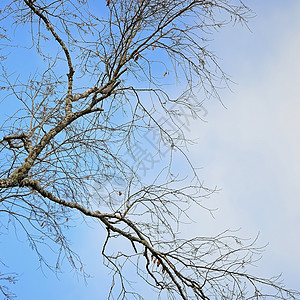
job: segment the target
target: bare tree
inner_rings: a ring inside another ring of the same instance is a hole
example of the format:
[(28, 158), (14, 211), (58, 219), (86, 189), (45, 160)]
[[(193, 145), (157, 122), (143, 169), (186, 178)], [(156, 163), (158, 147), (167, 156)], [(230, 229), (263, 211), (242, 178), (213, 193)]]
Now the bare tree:
[[(2, 0), (0, 22), (1, 54), (1, 105), (13, 105), (12, 112), (1, 124), (1, 177), (0, 181), (1, 201), (1, 228), (9, 230), (11, 224), (26, 233), (30, 246), (36, 251), (41, 263), (56, 271), (60, 268), (62, 259), (68, 259), (72, 267), (84, 273), (79, 255), (73, 252), (66, 237), (69, 223), (77, 210), (84, 217), (98, 221), (106, 232), (102, 253), (104, 264), (113, 270), (113, 280), (108, 298), (142, 298), (142, 292), (132, 288), (125, 275), (123, 268), (129, 263), (135, 265), (137, 274), (160, 295), (166, 291), (169, 299), (258, 299), (266, 296), (281, 299), (296, 298), (300, 293), (285, 288), (278, 278), (261, 278), (250, 274), (247, 269), (259, 256), (262, 250), (255, 245), (256, 240), (247, 244), (233, 232), (228, 231), (212, 237), (183, 238), (178, 229), (189, 217), (188, 210), (191, 205), (203, 207), (202, 200), (215, 191), (204, 186), (186, 153), (187, 140), (185, 136), (184, 113), (200, 119), (203, 112), (202, 98), (218, 97), (218, 87), (226, 85), (228, 78), (219, 66), (216, 57), (208, 48), (210, 34), (230, 22), (246, 23), (253, 13), (243, 2), (232, 0), (109, 0), (105, 1), (79, 0)], [(167, 150), (169, 158), (165, 169), (158, 163), (159, 171), (151, 182), (140, 175), (146, 160), (153, 167)], [(173, 161), (174, 154), (182, 156), (190, 167), (192, 177), (184, 178), (175, 174), (178, 159)], [(150, 156), (140, 155), (146, 135), (155, 136), (156, 152)], [(57, 250), (57, 265), (50, 265), (42, 251), (41, 244), (49, 245)], [(0, 273), (0, 279), (16, 280)], [(121, 249), (115, 241), (129, 244)], [(9, 299), (9, 294), (2, 286), (0, 290)], [(177, 93), (171, 88), (178, 84)]]

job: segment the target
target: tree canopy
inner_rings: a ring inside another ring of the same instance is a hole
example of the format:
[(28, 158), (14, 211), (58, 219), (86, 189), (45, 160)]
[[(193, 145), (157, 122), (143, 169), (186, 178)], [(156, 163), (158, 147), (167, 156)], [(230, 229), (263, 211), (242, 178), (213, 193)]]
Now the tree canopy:
[[(146, 296), (128, 282), (124, 269), (129, 262), (135, 266), (138, 277), (149, 285), (159, 296), (166, 292), (170, 299), (257, 299), (268, 297), (283, 299), (295, 298), (300, 293), (286, 289), (278, 278), (263, 278), (250, 274), (247, 269), (259, 256), (262, 249), (256, 246), (256, 240), (244, 243), (234, 232), (227, 231), (214, 236), (183, 237), (179, 230), (189, 218), (189, 208), (197, 206), (207, 210), (202, 201), (214, 192), (214, 188), (206, 187), (189, 158), (187, 148), (190, 141), (186, 139), (186, 115), (201, 119), (205, 110), (203, 99), (218, 98), (218, 88), (227, 85), (229, 79), (218, 63), (217, 57), (209, 47), (212, 33), (230, 23), (241, 23), (245, 25), (254, 14), (242, 1), (228, 0), (111, 0), (103, 1), (81, 0), (3, 0), (0, 16), (1, 60), (1, 104), (7, 108), (7, 116), (0, 126), (0, 193), (1, 229), (10, 231), (14, 228), (25, 232), (29, 244), (36, 253), (41, 263), (57, 272), (66, 258), (72, 267), (84, 275), (83, 262), (73, 250), (67, 237), (69, 223), (77, 210), (83, 218), (93, 219), (99, 223), (99, 230), (106, 231), (101, 254), (105, 265), (112, 270), (112, 285), (107, 297), (112, 299), (141, 298)], [(0, 271), (0, 291), (8, 298), (13, 296), (4, 283), (15, 281), (14, 274), (6, 275)], [(50, 265), (40, 244), (46, 244), (57, 250), (57, 264)], [(181, 175), (180, 168), (185, 162), (190, 168), (189, 176)], [(155, 152), (145, 149), (145, 138), (154, 144)], [(146, 178), (142, 174), (148, 174), (153, 168), (157, 173)], [(119, 240), (128, 246), (118, 249)]]

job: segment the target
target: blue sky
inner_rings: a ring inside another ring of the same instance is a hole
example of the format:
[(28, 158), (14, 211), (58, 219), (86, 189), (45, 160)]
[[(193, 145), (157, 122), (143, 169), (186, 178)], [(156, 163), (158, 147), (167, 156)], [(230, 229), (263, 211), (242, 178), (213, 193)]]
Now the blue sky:
[[(197, 139), (198, 143), (189, 149), (193, 161), (198, 167), (202, 167), (200, 174), (208, 186), (218, 186), (221, 190), (210, 198), (206, 203), (211, 207), (218, 208), (213, 218), (203, 210), (193, 210), (191, 214), (197, 225), (187, 226), (186, 230), (192, 234), (211, 235), (227, 229), (240, 229), (240, 235), (244, 237), (254, 237), (260, 232), (259, 244), (263, 245), (269, 243), (264, 256), (255, 269), (256, 273), (268, 276), (281, 273), (288, 287), (300, 290), (299, 276), (300, 230), (299, 205), (300, 187), (299, 183), (300, 173), (300, 130), (299, 105), (300, 79), (300, 39), (299, 35), (300, 23), (300, 1), (258, 0), (248, 2), (258, 16), (250, 21), (251, 32), (245, 27), (229, 27), (216, 34), (213, 46), (221, 59), (221, 64), (236, 84), (231, 85), (233, 92), (222, 91), (221, 96), (226, 109), (216, 99), (205, 103), (208, 114), (205, 118), (207, 122), (198, 121), (191, 124), (188, 135), (192, 138)], [(10, 267), (7, 271), (17, 271), (20, 275), (18, 283), (13, 287), (20, 299), (106, 299), (108, 272), (102, 265), (100, 253), (104, 232), (103, 228), (94, 223), (87, 227), (79, 217), (76, 227), (71, 230), (70, 234), (74, 247), (82, 257), (88, 271), (92, 276), (87, 285), (71, 271), (66, 263), (66, 272), (58, 277), (45, 269), (45, 277), (40, 271), (38, 261), (21, 236), (19, 242), (7, 236), (1, 236), (0, 255)]]

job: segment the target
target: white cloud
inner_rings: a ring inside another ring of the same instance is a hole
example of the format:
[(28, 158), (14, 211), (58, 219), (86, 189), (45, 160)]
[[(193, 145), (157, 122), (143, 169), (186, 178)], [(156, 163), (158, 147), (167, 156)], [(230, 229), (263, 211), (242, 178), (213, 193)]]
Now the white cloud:
[[(299, 203), (300, 189), (299, 181), (300, 175), (300, 120), (299, 116), (300, 72), (300, 62), (299, 58), (300, 48), (299, 30), (300, 22), (296, 17), (296, 11), (300, 12), (300, 4), (283, 11), (274, 11), (269, 15), (265, 12), (258, 11), (258, 21), (252, 26), (253, 34), (246, 39), (245, 32), (238, 32), (237, 36), (227, 35), (219, 40), (228, 42), (222, 45), (226, 58), (226, 67), (232, 65), (234, 80), (238, 82), (234, 94), (223, 94), (223, 99), (228, 109), (212, 104), (206, 106), (209, 112), (207, 124), (200, 123), (194, 124), (192, 137), (201, 136), (199, 146), (192, 148), (194, 160), (204, 167), (203, 176), (211, 186), (216, 184), (224, 190), (212, 197), (214, 202), (220, 208), (216, 214), (216, 220), (211, 221), (215, 228), (243, 228), (242, 232), (254, 235), (257, 231), (261, 231), (261, 241), (270, 242), (263, 265), (268, 266), (269, 270), (279, 272), (284, 271), (287, 283), (298, 289), (294, 277), (300, 268), (299, 254), (300, 250), (300, 239), (298, 234), (300, 230)], [(243, 41), (237, 48), (233, 41)]]

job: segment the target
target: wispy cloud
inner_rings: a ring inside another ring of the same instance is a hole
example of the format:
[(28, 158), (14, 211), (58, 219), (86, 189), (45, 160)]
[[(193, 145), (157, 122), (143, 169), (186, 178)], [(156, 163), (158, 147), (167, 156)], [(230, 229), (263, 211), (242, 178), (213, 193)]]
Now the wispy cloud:
[(282, 10), (273, 8), (272, 14), (267, 14), (257, 5), (258, 20), (253, 21), (252, 28), (253, 34), (249, 34), (247, 39), (244, 32), (237, 32), (235, 36), (227, 35), (221, 41), (227, 40), (227, 44), (222, 44), (222, 48), (227, 56), (226, 67), (233, 66), (229, 71), (238, 85), (233, 87), (235, 92), (232, 94), (224, 93), (222, 98), (228, 110), (214, 104), (208, 105), (208, 124), (194, 124), (192, 137), (201, 136), (201, 142), (192, 151), (194, 159), (199, 165), (204, 167), (202, 174), (210, 185), (215, 184), (222, 188), (221, 192), (212, 197), (212, 203), (220, 209), (215, 213), (216, 219), (211, 221), (215, 228), (221, 229), (242, 227), (242, 233), (250, 235), (260, 231), (262, 242), (270, 242), (264, 261), (270, 272), (285, 272), (287, 283), (298, 289), (294, 277), (300, 268), (299, 254), (300, 250), (300, 239), (298, 234), (300, 230), (299, 208), (300, 184), (300, 120), (299, 116), (300, 106), (299, 100), (300, 90), (300, 45), (299, 32), (300, 22), (295, 13), (300, 11), (300, 5), (294, 1), (295, 5)]

